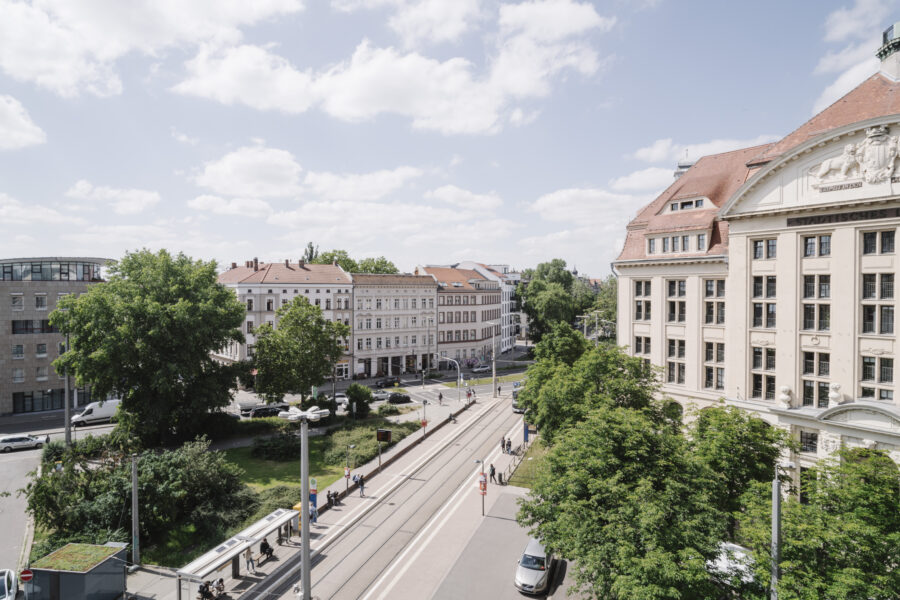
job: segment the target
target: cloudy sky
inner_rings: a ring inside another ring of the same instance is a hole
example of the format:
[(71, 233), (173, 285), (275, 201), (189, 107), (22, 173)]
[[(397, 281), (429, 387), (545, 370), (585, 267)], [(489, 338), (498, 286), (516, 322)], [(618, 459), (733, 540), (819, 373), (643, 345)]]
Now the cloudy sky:
[(626, 221), (671, 181), (676, 160), (777, 139), (874, 72), (881, 30), (900, 17), (899, 2), (847, 1), (526, 0), (0, 0), (0, 257), (78, 255), (118, 257), (131, 248), (163, 248), (221, 262), (296, 259), (310, 240), (323, 249), (344, 248), (357, 258), (384, 254), (405, 271), (417, 264), (475, 260), (525, 267), (559, 256), (591, 276), (605, 276), (622, 243)]

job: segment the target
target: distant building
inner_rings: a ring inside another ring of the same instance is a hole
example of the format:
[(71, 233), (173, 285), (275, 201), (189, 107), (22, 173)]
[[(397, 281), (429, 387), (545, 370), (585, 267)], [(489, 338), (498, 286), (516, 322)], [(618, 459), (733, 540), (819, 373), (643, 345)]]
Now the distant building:
[[(101, 281), (101, 268), (108, 260), (99, 258), (41, 257), (43, 258), (0, 259), (0, 289), (5, 298), (0, 305), (0, 363), (5, 369), (4, 377), (0, 377), (0, 414), (39, 412), (64, 408), (65, 381), (63, 375), (56, 373), (51, 363), (65, 350), (65, 337), (49, 324), (49, 315), (56, 307), (59, 298), (69, 294), (83, 294), (92, 283)], [(89, 389), (83, 388), (76, 391), (70, 388), (72, 406), (83, 405), (91, 401)]]
[(618, 275), (618, 342), (632, 354), (664, 368), (661, 393), (685, 405), (710, 406), (721, 398), (791, 432), (799, 447), (792, 460), (804, 469), (843, 446), (880, 447), (900, 463), (900, 399), (895, 364), (900, 350), (895, 315), (900, 217), (900, 42), (892, 28), (885, 32), (881, 71), (780, 140), (769, 144), (703, 157), (680, 172), (680, 176), (628, 224), (625, 245), (615, 265)]
[(520, 274), (510, 269), (509, 265), (488, 265), (471, 261), (464, 261), (452, 266), (463, 269), (475, 270), (487, 279), (498, 282), (501, 294), (501, 331), (499, 345), (499, 352), (505, 353), (513, 349), (518, 332), (517, 303), (515, 294), (517, 286), (521, 278)]
[[(238, 299), (246, 307), (246, 317), (242, 328), (246, 341), (242, 344), (233, 343), (219, 351), (217, 358), (231, 362), (240, 361), (253, 356), (255, 341), (254, 329), (267, 322), (277, 328), (276, 310), (299, 296), (305, 297), (311, 304), (319, 307), (325, 319), (352, 327), (352, 282), (350, 276), (335, 264), (310, 264), (300, 260), (296, 263), (289, 262), (261, 263), (254, 259), (239, 266), (233, 262), (230, 268), (219, 275), (218, 282), (233, 289)], [(346, 354), (336, 365), (336, 376), (339, 380), (351, 377), (351, 361), (349, 341), (344, 339)]]
[(420, 266), (415, 269), (415, 274), (434, 276), (438, 285), (438, 347), (441, 357), (450, 357), (464, 364), (472, 364), (490, 361), (495, 347), (498, 353), (501, 329), (501, 296), (500, 285), (497, 281), (491, 280), (474, 270), (445, 267)]
[(404, 274), (351, 274), (355, 326), (353, 333), (352, 353), (353, 376), (367, 377), (411, 373), (432, 368), (438, 352), (436, 311), (438, 285), (433, 276)]

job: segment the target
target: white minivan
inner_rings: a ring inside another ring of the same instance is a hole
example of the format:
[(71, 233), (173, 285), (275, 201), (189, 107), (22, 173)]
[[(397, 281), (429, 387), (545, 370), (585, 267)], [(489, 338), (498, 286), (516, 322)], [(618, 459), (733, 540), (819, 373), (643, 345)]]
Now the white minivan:
[(71, 424), (74, 427), (103, 422), (108, 422), (115, 414), (121, 402), (121, 399), (109, 399), (102, 402), (92, 402), (88, 404), (82, 412), (72, 417)]

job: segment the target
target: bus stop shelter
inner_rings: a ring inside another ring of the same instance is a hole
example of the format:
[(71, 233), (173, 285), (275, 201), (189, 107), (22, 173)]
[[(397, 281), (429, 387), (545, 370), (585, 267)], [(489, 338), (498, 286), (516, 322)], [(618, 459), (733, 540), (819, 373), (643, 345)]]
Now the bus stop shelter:
[(177, 592), (177, 600), (182, 600), (183, 581), (188, 583), (188, 597), (190, 597), (192, 584), (198, 585), (204, 581), (216, 578), (210, 576), (231, 563), (233, 579), (239, 577), (240, 556), (247, 548), (251, 548), (263, 539), (287, 524), (296, 521), (299, 517), (299, 511), (287, 509), (278, 509), (215, 547), (176, 572)]

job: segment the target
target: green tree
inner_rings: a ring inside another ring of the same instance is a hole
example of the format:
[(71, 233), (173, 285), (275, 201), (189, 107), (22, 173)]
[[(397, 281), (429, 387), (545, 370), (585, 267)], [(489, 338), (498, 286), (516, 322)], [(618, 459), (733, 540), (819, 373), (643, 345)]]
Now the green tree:
[[(801, 482), (804, 501), (792, 495), (782, 503), (781, 575), (778, 587), (778, 598), (785, 600), (812, 600), (822, 598), (838, 600), (865, 599), (884, 600), (897, 598), (900, 582), (900, 513), (897, 506), (900, 495), (900, 473), (896, 464), (882, 450), (842, 449), (835, 459), (820, 460), (817, 467), (806, 472)], [(754, 483), (744, 495), (744, 508), (739, 517), (742, 540), (753, 552), (756, 579), (766, 586), (770, 584), (771, 496), (767, 483)]]
[(292, 302), (279, 308), (276, 314), (278, 325), (277, 330), (266, 324), (261, 326), (256, 333), (257, 338), (254, 361), (257, 370), (255, 390), (269, 402), (279, 401), (289, 392), (309, 393), (312, 386), (319, 386), (332, 375), (335, 363), (343, 356), (344, 347), (340, 339), (349, 335), (349, 328), (342, 323), (329, 321), (323, 317), (319, 307), (311, 305), (305, 297), (299, 295)]
[(383, 256), (380, 256), (376, 258), (365, 258), (359, 261), (357, 265), (357, 272), (362, 273), (385, 274), (396, 274), (400, 272), (394, 264)]
[(564, 288), (566, 292), (571, 292), (575, 279), (574, 275), (566, 269), (567, 265), (565, 261), (561, 259), (552, 259), (551, 261), (538, 264), (533, 273), (532, 280), (540, 280), (549, 283), (555, 283), (560, 285)]
[(336, 249), (321, 253), (311, 262), (317, 264), (330, 264), (335, 263), (348, 273), (358, 272), (358, 266), (356, 261), (350, 257), (346, 250)]
[(742, 497), (752, 482), (766, 482), (772, 479), (776, 462), (782, 451), (788, 445), (788, 437), (785, 431), (773, 427), (761, 419), (736, 407), (723, 405), (706, 408), (698, 412), (688, 429), (691, 449), (696, 459), (707, 467), (705, 487), (714, 491), (711, 495), (717, 508), (729, 517), (729, 534), (733, 538), (735, 521), (733, 516), (740, 509)]
[(372, 393), (370, 388), (353, 382), (348, 388), (346, 393), (352, 408), (354, 418), (361, 419), (367, 417), (370, 411), (370, 404), (372, 400)]
[(576, 279), (572, 284), (571, 293), (573, 301), (573, 306), (575, 315), (580, 315), (586, 313), (595, 304), (596, 296), (592, 287), (586, 282), (580, 279)]
[(560, 433), (536, 479), (528, 499), (522, 502), (518, 519), (552, 551), (576, 564), (575, 581), (593, 597), (617, 599), (711, 599), (719, 596), (718, 584), (708, 572), (705, 564), (716, 556), (725, 529), (723, 517), (711, 501), (710, 491), (696, 484), (702, 468), (692, 460), (683, 435), (659, 420), (663, 408), (655, 406), (649, 412), (603, 403)]
[(570, 324), (575, 318), (575, 307), (573, 298), (562, 284), (538, 279), (530, 282), (526, 286), (520, 283), (519, 290), (519, 295), (522, 300), (522, 309), (527, 315), (530, 336), (537, 342), (550, 330), (553, 322), (559, 321)]
[(600, 285), (600, 291), (596, 298), (593, 309), (597, 311), (599, 319), (614, 323), (617, 321), (617, 278), (611, 274)]
[(303, 258), (304, 262), (309, 263), (315, 263), (318, 256), (318, 247), (311, 242), (308, 243), (304, 251)]
[(59, 373), (64, 369), (75, 376), (79, 385), (90, 385), (95, 399), (114, 394), (122, 398), (118, 427), (149, 445), (177, 439), (189, 439), (202, 432), (205, 418), (211, 411), (229, 404), (233, 382), (241, 367), (223, 365), (211, 359), (211, 353), (231, 343), (244, 341), (239, 329), (246, 313), (233, 292), (218, 284), (215, 262), (193, 261), (182, 253), (173, 257), (164, 250), (154, 253), (143, 250), (127, 254), (109, 269), (109, 280), (92, 286), (81, 296), (69, 295), (60, 300), (58, 309), (50, 315), (51, 322), (70, 337), (70, 350), (52, 363)]
[(543, 336), (540, 342), (536, 344), (534, 351), (535, 358), (540, 361), (557, 361), (569, 365), (574, 364), (584, 353), (588, 349), (589, 345), (586, 339), (580, 332), (576, 331), (566, 324), (561, 322), (555, 322), (548, 333)]

